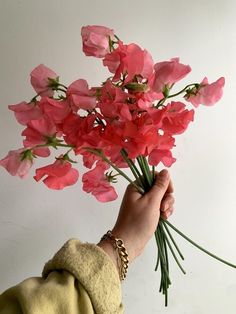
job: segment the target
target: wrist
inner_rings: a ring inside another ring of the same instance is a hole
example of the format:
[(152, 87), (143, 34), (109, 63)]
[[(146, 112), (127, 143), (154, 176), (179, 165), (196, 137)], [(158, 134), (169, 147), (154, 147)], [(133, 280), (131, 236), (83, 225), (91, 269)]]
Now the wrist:
[(115, 236), (112, 231), (109, 230), (106, 234), (105, 233), (98, 244), (110, 257), (114, 264), (115, 265), (120, 277), (121, 281), (125, 279), (127, 274), (127, 270), (130, 262), (129, 255), (124, 244), (123, 240), (119, 237)]
[(111, 243), (110, 243), (107, 241), (103, 240), (101, 241), (96, 245), (103, 249), (106, 254), (107, 254), (114, 264), (117, 270), (117, 271), (119, 275), (119, 266), (117, 258), (117, 256), (116, 252)]
[(112, 230), (113, 235), (117, 238), (118, 238), (122, 239), (127, 250), (129, 258), (130, 263), (137, 257), (142, 254), (144, 248), (142, 247), (144, 246), (138, 245), (142, 242), (140, 242), (138, 236), (134, 236), (129, 232), (125, 232), (125, 230), (120, 230), (116, 227), (115, 226)]

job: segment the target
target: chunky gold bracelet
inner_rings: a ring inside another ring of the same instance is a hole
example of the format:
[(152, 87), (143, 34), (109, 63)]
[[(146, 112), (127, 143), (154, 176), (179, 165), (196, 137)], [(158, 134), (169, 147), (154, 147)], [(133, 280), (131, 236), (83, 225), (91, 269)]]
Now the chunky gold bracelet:
[(110, 230), (108, 230), (106, 234), (101, 238), (101, 242), (103, 240), (110, 240), (112, 243), (115, 249), (117, 250), (119, 258), (118, 261), (119, 271), (120, 279), (123, 280), (126, 278), (127, 271), (129, 263), (128, 253), (127, 253), (126, 249), (122, 240), (114, 237), (114, 236)]

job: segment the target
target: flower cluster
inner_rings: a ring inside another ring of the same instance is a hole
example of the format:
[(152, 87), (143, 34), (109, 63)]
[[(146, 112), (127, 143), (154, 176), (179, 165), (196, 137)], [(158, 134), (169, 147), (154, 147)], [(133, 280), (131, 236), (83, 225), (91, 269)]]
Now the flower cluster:
[[(72, 154), (81, 156), (86, 170), (82, 177), (83, 190), (95, 196), (99, 202), (108, 202), (117, 198), (117, 194), (112, 184), (117, 182), (117, 176), (121, 175), (137, 188), (142, 195), (151, 188), (155, 178), (155, 167), (161, 163), (169, 168), (176, 160), (171, 151), (175, 145), (175, 136), (183, 133), (194, 118), (194, 109), (200, 105), (211, 106), (221, 98), (225, 81), (223, 77), (210, 84), (206, 77), (199, 83), (188, 84), (179, 91), (174, 90), (177, 82), (186, 77), (191, 70), (189, 65), (182, 64), (178, 58), (154, 63), (151, 53), (135, 44), (125, 44), (115, 35), (113, 30), (103, 26), (84, 26), (81, 31), (84, 55), (100, 58), (111, 74), (100, 86), (92, 87), (81, 77), (67, 86), (61, 83), (57, 74), (42, 63), (32, 70), (30, 82), (37, 94), (28, 102), (24, 101), (17, 104), (9, 105), (9, 109), (13, 111), (17, 121), (25, 127), (21, 134), (24, 138), (22, 148), (10, 151), (0, 163), (11, 175), (25, 178), (37, 157), (49, 157), (53, 149), (64, 148), (65, 152), (58, 155), (53, 163), (37, 169), (34, 178), (37, 182), (42, 180), (48, 188), (59, 190), (76, 183), (79, 177), (78, 170), (71, 166), (76, 163)], [(168, 302), (168, 289), (171, 282), (170, 278), (168, 254), (171, 253), (181, 271), (185, 273), (179, 261), (183, 256), (171, 234), (169, 227), (199, 249), (229, 266), (236, 268), (233, 264), (226, 261), (209, 252), (191, 240), (164, 218), (160, 217), (155, 233), (158, 252), (155, 271), (160, 266), (161, 278), (159, 291), (164, 294), (166, 307)], [(122, 168), (129, 168), (133, 175), (133, 179), (126, 175)], [(181, 95), (183, 100), (172, 100)]]
[[(172, 93), (173, 86), (191, 71), (190, 65), (181, 64), (178, 58), (155, 63), (150, 53), (136, 44), (125, 44), (115, 35), (113, 30), (103, 26), (84, 26), (81, 31), (83, 43), (83, 51), (85, 55), (101, 58), (104, 66), (108, 68), (111, 75), (102, 85), (95, 87), (90, 87), (85, 79), (79, 79), (71, 83), (68, 87), (60, 83), (59, 76), (45, 65), (41, 64), (32, 71), (30, 82), (37, 94), (28, 102), (24, 101), (17, 104), (9, 105), (9, 109), (13, 111), (18, 122), (25, 127), (21, 134), (24, 138), (22, 148), (10, 151), (7, 156), (0, 161), (0, 165), (4, 167), (12, 175), (24, 178), (33, 164), (36, 157), (48, 157), (51, 153), (51, 149), (60, 147), (69, 148), (65, 153), (59, 155), (54, 163), (37, 169), (34, 177), (36, 181), (42, 180), (50, 189), (62, 189), (77, 182), (79, 175), (78, 171), (71, 166), (75, 161), (68, 155), (72, 152), (76, 155), (82, 155), (84, 167), (90, 169), (82, 175), (83, 190), (92, 194), (100, 201), (104, 202), (114, 200), (117, 196), (115, 189), (111, 184), (116, 181), (115, 176), (122, 173), (121, 168), (131, 167), (137, 175), (136, 161), (142, 166), (143, 161), (154, 167), (160, 163), (169, 168), (176, 160), (172, 154), (172, 149), (175, 145), (175, 135), (183, 133), (194, 118), (194, 109), (187, 109), (187, 102), (197, 108), (200, 104), (210, 106), (221, 98), (224, 81), (223, 76), (211, 85), (205, 77), (201, 83), (190, 84), (180, 91)], [(172, 97), (183, 95), (183, 101), (173, 101)], [(117, 170), (117, 174), (107, 173), (110, 167)]]

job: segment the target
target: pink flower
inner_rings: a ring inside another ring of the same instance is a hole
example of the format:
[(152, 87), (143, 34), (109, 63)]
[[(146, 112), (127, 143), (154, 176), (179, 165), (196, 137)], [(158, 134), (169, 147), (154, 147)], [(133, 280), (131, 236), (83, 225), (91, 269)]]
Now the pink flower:
[(109, 168), (104, 162), (97, 162), (95, 168), (83, 174), (82, 180), (83, 184), (83, 190), (88, 193), (92, 193), (92, 195), (94, 195), (98, 201), (103, 202), (107, 202), (115, 200), (118, 196), (114, 188), (110, 184), (103, 172)]
[(189, 91), (185, 97), (186, 100), (192, 103), (193, 106), (198, 107), (200, 104), (208, 106), (214, 105), (217, 101), (219, 101), (222, 96), (223, 92), (223, 88), (225, 84), (225, 80), (224, 77), (219, 78), (218, 80), (210, 84), (208, 83), (208, 79), (205, 77), (198, 87), (191, 90)]
[(173, 58), (169, 61), (167, 61), (156, 63), (154, 66), (155, 72), (152, 80), (152, 87), (154, 91), (159, 92), (163, 92), (166, 86), (170, 89), (171, 85), (184, 78), (191, 70), (190, 66), (179, 63), (179, 58)]
[(76, 114), (70, 114), (63, 122), (62, 128), (64, 135), (64, 139), (66, 143), (75, 146), (74, 153), (79, 154), (83, 146), (99, 147), (100, 137), (100, 131), (103, 126), (95, 126), (94, 124), (96, 117), (94, 114), (89, 115), (85, 117), (81, 117)]
[[(59, 77), (56, 73), (44, 65), (42, 64), (41, 64), (34, 69), (33, 69), (30, 75), (31, 77), (30, 82), (31, 80), (31, 84), (37, 93), (41, 96), (49, 96), (49, 97), (54, 95), (54, 90), (52, 89), (53, 85), (57, 85)], [(53, 82), (48, 79), (52, 79), (55, 81)]]
[(114, 37), (114, 32), (113, 30), (103, 26), (98, 26), (95, 25), (91, 26), (86, 26), (82, 27), (81, 32), (82, 39), (83, 43), (83, 52), (88, 56), (92, 56), (100, 58), (103, 58), (110, 51), (109, 48), (109, 36), (113, 41)]
[(37, 103), (33, 103), (35, 102), (28, 103), (24, 101), (17, 104), (11, 105), (8, 106), (8, 108), (14, 112), (16, 119), (20, 124), (25, 125), (32, 120), (36, 119), (40, 119), (42, 117), (42, 113), (38, 105), (38, 101)]
[[(26, 147), (30, 147), (41, 144), (47, 144), (50, 138), (55, 138), (56, 135), (60, 136), (61, 135), (57, 130), (55, 125), (52, 121), (45, 117), (45, 118), (40, 119), (36, 120), (31, 120), (28, 124), (26, 130), (25, 128), (21, 134), (21, 135), (26, 137), (23, 142), (25, 148)], [(39, 155), (42, 156), (48, 156), (50, 155), (50, 151), (48, 147), (44, 147), (43, 150), (40, 150)]]
[[(25, 149), (26, 148), (20, 148), (22, 149), (13, 150), (9, 151), (8, 155), (0, 161), (0, 165), (4, 167), (12, 176), (18, 176), (21, 178), (25, 178), (27, 175), (30, 169), (33, 164), (33, 159), (32, 155), (30, 151)], [(21, 160), (23, 156), (22, 153), (26, 150), (25, 157), (23, 160)]]
[(88, 168), (91, 169), (95, 162), (99, 160), (101, 160), (101, 158), (93, 153), (89, 152), (85, 150), (80, 153), (83, 157), (83, 165)]
[(42, 97), (39, 103), (39, 105), (44, 115), (48, 117), (49, 119), (55, 123), (60, 123), (68, 116), (71, 111), (70, 107), (67, 100), (60, 100), (60, 101), (47, 97)]
[(171, 151), (169, 150), (162, 150), (157, 149), (153, 150), (149, 156), (149, 157), (148, 161), (150, 165), (154, 165), (156, 166), (161, 162), (162, 162), (164, 166), (169, 167), (176, 161), (176, 158), (173, 157)]
[(60, 190), (68, 186), (74, 185), (77, 181), (79, 177), (79, 173), (76, 169), (72, 168), (71, 163), (67, 161), (62, 159), (58, 159), (52, 164), (36, 169), (36, 174), (34, 177), (35, 180), (38, 181), (44, 177), (46, 176), (47, 177), (43, 179), (44, 184), (48, 186), (48, 188), (58, 190)]
[(167, 134), (163, 134), (163, 135), (158, 134), (158, 143), (155, 149), (152, 150), (149, 156), (148, 160), (150, 165), (154, 165), (156, 166), (161, 162), (165, 165), (163, 166), (170, 167), (176, 160), (176, 159), (172, 157), (171, 149), (173, 148), (175, 141), (175, 139), (171, 136)]
[(188, 125), (194, 118), (194, 110), (191, 110), (185, 109), (185, 104), (181, 102), (175, 102), (173, 101), (165, 107), (163, 116), (162, 117), (162, 125), (161, 127), (163, 131), (169, 134), (180, 134), (184, 132), (188, 126)]
[(96, 100), (95, 93), (93, 89), (89, 89), (87, 81), (83, 79), (79, 79), (70, 84), (67, 90), (67, 95), (70, 101), (71, 105), (74, 110), (74, 111), (78, 111), (78, 109), (90, 110), (95, 108), (96, 104)]
[(112, 81), (119, 81), (122, 75), (126, 75), (124, 83), (127, 83), (133, 79), (135, 75), (139, 75), (143, 78), (148, 79), (153, 73), (153, 60), (150, 54), (147, 50), (142, 50), (138, 45), (134, 44), (125, 45), (121, 42), (119, 42), (119, 47), (109, 54), (106, 55), (103, 61), (104, 66), (107, 66), (110, 72), (115, 74)]

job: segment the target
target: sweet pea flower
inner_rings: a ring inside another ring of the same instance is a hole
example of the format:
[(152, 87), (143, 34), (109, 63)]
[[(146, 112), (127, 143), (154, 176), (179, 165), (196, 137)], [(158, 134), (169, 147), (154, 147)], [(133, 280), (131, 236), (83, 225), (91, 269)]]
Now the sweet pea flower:
[(152, 87), (154, 91), (159, 92), (164, 92), (165, 88), (170, 88), (172, 84), (173, 84), (182, 79), (191, 71), (191, 67), (188, 65), (186, 65), (179, 63), (179, 58), (173, 58), (169, 61), (167, 61), (156, 63), (154, 67), (155, 72), (153, 77), (152, 78)]
[(149, 155), (148, 160), (149, 164), (152, 165), (156, 166), (161, 162), (162, 162), (164, 166), (169, 167), (177, 160), (172, 156), (171, 150), (174, 146), (175, 140), (171, 135), (164, 133), (163, 135), (159, 134), (158, 135), (158, 143), (155, 149), (153, 149)]
[(113, 186), (111, 186), (107, 179), (107, 178), (104, 173), (109, 167), (103, 162), (97, 162), (96, 166), (91, 170), (83, 174), (82, 180), (83, 184), (83, 190), (88, 193), (92, 193), (92, 195), (94, 195), (98, 201), (103, 202), (107, 202), (115, 200), (118, 196)]
[(76, 146), (74, 150), (75, 154), (80, 154), (84, 146), (89, 147), (99, 147), (100, 143), (100, 133), (102, 126), (100, 125), (96, 126), (94, 125), (96, 118), (95, 114), (86, 116), (87, 117), (81, 117), (76, 114), (72, 113), (63, 121), (62, 130), (64, 135), (64, 139), (67, 144)]
[(81, 32), (82, 39), (83, 43), (83, 52), (88, 56), (93, 56), (99, 58), (103, 58), (106, 54), (110, 52), (109, 37), (112, 41), (114, 38), (114, 32), (113, 30), (103, 26), (92, 25), (94, 26), (86, 26), (82, 27)]
[[(33, 69), (30, 75), (31, 77), (30, 82), (36, 92), (42, 96), (46, 96), (50, 97), (54, 95), (54, 90), (51, 88), (55, 85), (56, 86), (59, 78), (57, 74), (49, 68), (44, 65), (45, 64), (40, 64), (40, 65)], [(53, 81), (55, 82), (50, 81), (49, 79), (55, 80)]]
[(180, 134), (184, 132), (187, 128), (190, 122), (194, 120), (194, 109), (190, 110), (186, 109), (185, 110), (186, 106), (184, 103), (180, 102), (175, 102), (173, 101), (167, 105), (164, 110), (164, 113), (162, 117), (162, 127), (161, 127), (163, 131), (169, 134)]
[(122, 75), (126, 75), (124, 82), (125, 83), (132, 81), (135, 75), (139, 75), (143, 78), (148, 79), (152, 76), (153, 72), (153, 60), (150, 54), (147, 50), (142, 50), (138, 45), (134, 44), (125, 45), (121, 42), (119, 42), (119, 46), (112, 52), (106, 55), (103, 61), (104, 66), (107, 66), (110, 72), (114, 74), (113, 81), (119, 81)]
[(42, 118), (42, 112), (39, 106), (38, 107), (38, 102), (32, 102), (28, 103), (24, 101), (17, 104), (9, 105), (8, 108), (13, 111), (16, 119), (20, 124), (25, 125), (32, 120), (38, 119)]
[(33, 178), (37, 181), (41, 180), (44, 177), (43, 181), (46, 186), (51, 189), (60, 190), (68, 186), (74, 185), (77, 181), (79, 177), (79, 174), (77, 170), (73, 168), (72, 167), (71, 163), (61, 158), (62, 159), (58, 159), (52, 164), (36, 169), (36, 174)]
[[(23, 142), (24, 147), (32, 147), (36, 145), (43, 144), (47, 144), (50, 138), (55, 140), (55, 135), (61, 136), (60, 132), (58, 132), (56, 127), (54, 123), (46, 117), (36, 120), (32, 120), (27, 124), (27, 128), (22, 131), (21, 135), (26, 137), (23, 141)], [(39, 151), (39, 155), (45, 156), (49, 156), (50, 155), (50, 151), (48, 147), (45, 147)]]
[[(6, 169), (12, 176), (19, 176), (20, 178), (24, 178), (27, 176), (30, 169), (33, 164), (33, 160), (32, 155), (29, 150), (27, 150), (24, 148), (19, 148), (21, 149), (13, 150), (9, 151), (8, 155), (0, 161), (0, 165)], [(23, 155), (21, 154), (25, 151), (27, 151), (26, 155), (25, 153), (25, 158), (22, 160)]]
[(170, 167), (176, 160), (177, 159), (172, 156), (172, 152), (169, 150), (164, 150), (154, 149), (149, 156), (148, 161), (150, 165), (152, 165), (157, 166), (161, 161), (165, 167)]
[(200, 104), (208, 106), (214, 105), (216, 102), (220, 100), (223, 94), (223, 88), (225, 84), (225, 80), (224, 77), (219, 78), (218, 80), (210, 84), (208, 83), (208, 79), (205, 77), (198, 87), (193, 89), (192, 91), (186, 93), (185, 99), (191, 103), (194, 107), (198, 107)]
[(53, 121), (55, 123), (60, 123), (68, 116), (71, 111), (71, 109), (67, 100), (60, 100), (60, 101), (47, 97), (42, 97), (40, 101), (39, 100), (39, 105), (43, 114), (49, 118), (49, 120)]
[(91, 110), (95, 108), (96, 104), (96, 98), (94, 89), (90, 89), (89, 90), (87, 81), (83, 79), (78, 79), (69, 85), (67, 91), (67, 95), (69, 99), (71, 106), (74, 111), (78, 111), (78, 109)]

